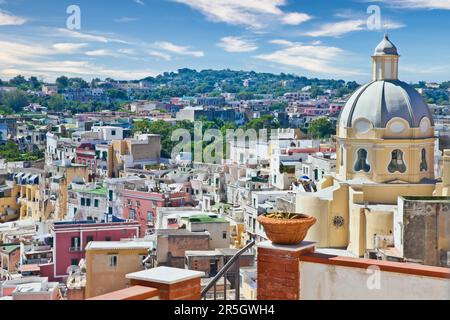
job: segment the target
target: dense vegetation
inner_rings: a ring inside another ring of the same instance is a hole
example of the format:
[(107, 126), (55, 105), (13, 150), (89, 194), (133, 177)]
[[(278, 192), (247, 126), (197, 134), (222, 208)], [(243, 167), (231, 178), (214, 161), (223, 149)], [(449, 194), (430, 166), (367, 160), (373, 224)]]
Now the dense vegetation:
[[(157, 134), (161, 135), (161, 139), (162, 157), (169, 158), (171, 157), (171, 153), (174, 147), (179, 142), (172, 142), (172, 136), (173, 132), (178, 129), (184, 129), (189, 132), (192, 140), (194, 140), (194, 124), (187, 121), (178, 122), (175, 126), (165, 121), (158, 121), (152, 122), (146, 119), (140, 121), (136, 121), (133, 125), (133, 133), (153, 134)], [(202, 134), (205, 134), (206, 131), (210, 129), (215, 129), (220, 130), (225, 144), (225, 141), (227, 130), (235, 130), (239, 128), (233, 123), (229, 122), (225, 122), (221, 119), (216, 119), (213, 121), (209, 121), (205, 119), (199, 119), (202, 124)], [(254, 129), (258, 132), (261, 129), (276, 129), (280, 127), (279, 125), (273, 117), (269, 115), (265, 115), (258, 119), (253, 119), (240, 129), (248, 130), (249, 129)], [(203, 148), (204, 148), (211, 143), (203, 143)], [(195, 146), (192, 143), (192, 148)], [(224, 145), (224, 151), (226, 150)]]
[(44, 156), (42, 152), (38, 150), (31, 152), (21, 152), (18, 145), (12, 141), (7, 141), (4, 145), (0, 145), (0, 159), (4, 159), (8, 162), (23, 161), (36, 161), (43, 158)]
[[(327, 90), (334, 90), (334, 97), (343, 97), (355, 91), (359, 85), (355, 82), (347, 82), (343, 80), (309, 79), (305, 77), (282, 73), (278, 75), (267, 73), (225, 70), (208, 70), (198, 71), (190, 69), (181, 69), (176, 72), (167, 72), (158, 76), (132, 81), (136, 83), (143, 81), (153, 88), (147, 91), (113, 89), (107, 85), (115, 79), (94, 79), (89, 83), (81, 78), (70, 78), (63, 76), (56, 79), (56, 84), (61, 95), (57, 95), (50, 97), (40, 97), (32, 93), (41, 90), (44, 82), (35, 77), (26, 78), (19, 75), (7, 81), (0, 81), (0, 86), (16, 87), (17, 91), (0, 94), (0, 114), (8, 114), (21, 112), (25, 106), (31, 103), (36, 103), (48, 108), (49, 111), (66, 111), (77, 113), (107, 110), (115, 111), (120, 110), (126, 103), (136, 99), (167, 100), (172, 97), (194, 96), (201, 94), (206, 94), (210, 96), (217, 96), (224, 92), (236, 94), (238, 99), (247, 100), (259, 98), (265, 94), (272, 94), (276, 97), (280, 96), (287, 92), (298, 91), (308, 86), (312, 97), (325, 94)], [(109, 103), (92, 101), (87, 103), (66, 100), (62, 95), (67, 89), (85, 89), (87, 88), (103, 88), (109, 99)], [(434, 103), (444, 105), (450, 105), (449, 95), (450, 81), (441, 83), (439, 89), (433, 90), (425, 90), (424, 96), (428, 103)], [(426, 88), (426, 82), (419, 82), (413, 86), (419, 88)], [(272, 111), (282, 109), (283, 105), (272, 106)], [(248, 87), (244, 86), (244, 80), (251, 80)]]
[[(237, 94), (238, 98), (246, 100), (253, 99), (263, 94), (273, 94), (276, 96), (280, 96), (287, 92), (299, 90), (307, 86), (311, 86), (313, 95), (322, 94), (324, 89), (334, 89), (341, 90), (340, 93), (352, 92), (359, 85), (355, 82), (351, 82), (347, 83), (342, 80), (309, 79), (305, 77), (300, 77), (295, 75), (282, 73), (278, 75), (267, 73), (225, 70), (204, 70), (199, 72), (191, 69), (181, 69), (177, 72), (165, 73), (156, 77), (149, 77), (142, 80), (148, 83), (160, 87), (150, 94), (148, 98), (155, 99), (162, 99), (175, 96), (192, 96), (198, 94), (208, 94), (214, 92), (218, 93), (224, 92)], [(250, 79), (251, 81), (249, 88), (244, 86), (244, 81)], [(283, 81), (287, 84), (285, 86), (281, 85)]]
[(312, 137), (320, 139), (327, 138), (331, 137), (332, 135), (336, 134), (335, 128), (334, 127), (332, 123), (328, 118), (322, 117), (311, 122), (310, 126), (309, 127), (308, 132)]

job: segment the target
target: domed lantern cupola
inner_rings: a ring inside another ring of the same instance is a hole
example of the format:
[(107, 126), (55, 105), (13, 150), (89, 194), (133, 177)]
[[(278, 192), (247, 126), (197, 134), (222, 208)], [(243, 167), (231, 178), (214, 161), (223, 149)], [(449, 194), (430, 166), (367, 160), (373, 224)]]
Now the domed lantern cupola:
[(374, 55), (372, 56), (373, 64), (373, 81), (386, 80), (398, 80), (398, 64), (400, 56), (395, 45), (391, 42), (387, 34), (386, 34), (382, 42), (376, 47)]

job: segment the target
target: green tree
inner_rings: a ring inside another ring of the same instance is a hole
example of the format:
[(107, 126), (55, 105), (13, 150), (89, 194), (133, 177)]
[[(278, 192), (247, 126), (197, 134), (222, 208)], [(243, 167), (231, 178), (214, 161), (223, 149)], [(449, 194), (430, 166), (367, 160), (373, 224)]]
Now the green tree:
[(332, 135), (336, 133), (330, 120), (326, 118), (322, 117), (315, 120), (310, 124), (308, 132), (312, 137), (317, 138), (328, 138)]
[(10, 79), (9, 83), (10, 85), (15, 87), (26, 86), (27, 84), (27, 80), (21, 75), (19, 75), (15, 77), (11, 79)]
[(64, 76), (63, 76), (56, 78), (56, 84), (58, 88), (58, 89), (62, 90), (68, 88), (69, 84), (69, 80), (68, 77)]
[(12, 90), (14, 91), (7, 92), (2, 95), (0, 103), (1, 104), (8, 108), (9, 108), (15, 112), (21, 112), (25, 106), (29, 105), (29, 100), (27, 96), (23, 91), (19, 90)]

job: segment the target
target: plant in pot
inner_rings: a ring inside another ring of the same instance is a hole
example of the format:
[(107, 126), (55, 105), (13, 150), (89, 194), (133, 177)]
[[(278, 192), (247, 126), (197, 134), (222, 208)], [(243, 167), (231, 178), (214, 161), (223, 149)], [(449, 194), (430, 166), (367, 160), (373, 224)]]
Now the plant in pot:
[(316, 218), (301, 214), (282, 212), (276, 212), (258, 216), (258, 221), (262, 224), (269, 239), (273, 244), (286, 245), (293, 245), (301, 243), (305, 239), (310, 228), (317, 222)]

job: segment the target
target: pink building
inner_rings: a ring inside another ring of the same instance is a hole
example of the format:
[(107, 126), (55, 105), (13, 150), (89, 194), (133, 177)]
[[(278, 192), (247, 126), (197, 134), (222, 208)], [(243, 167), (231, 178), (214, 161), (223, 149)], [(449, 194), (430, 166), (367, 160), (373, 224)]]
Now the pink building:
[(54, 240), (53, 249), (54, 264), (53, 265), (53, 277), (56, 279), (67, 277), (67, 272), (69, 267), (78, 265), (81, 259), (85, 259), (85, 248), (90, 241), (118, 241), (129, 238), (139, 237), (139, 224), (135, 222), (127, 222), (124, 220), (120, 222), (104, 223), (96, 223), (92, 221), (62, 222), (54, 223), (51, 227), (51, 231)]
[(140, 224), (140, 235), (146, 235), (147, 231), (154, 228), (157, 208), (162, 207), (179, 207), (193, 205), (192, 195), (185, 190), (176, 192), (170, 192), (162, 193), (142, 191), (132, 190), (124, 190), (122, 194), (124, 207), (123, 217), (126, 219), (133, 220)]

